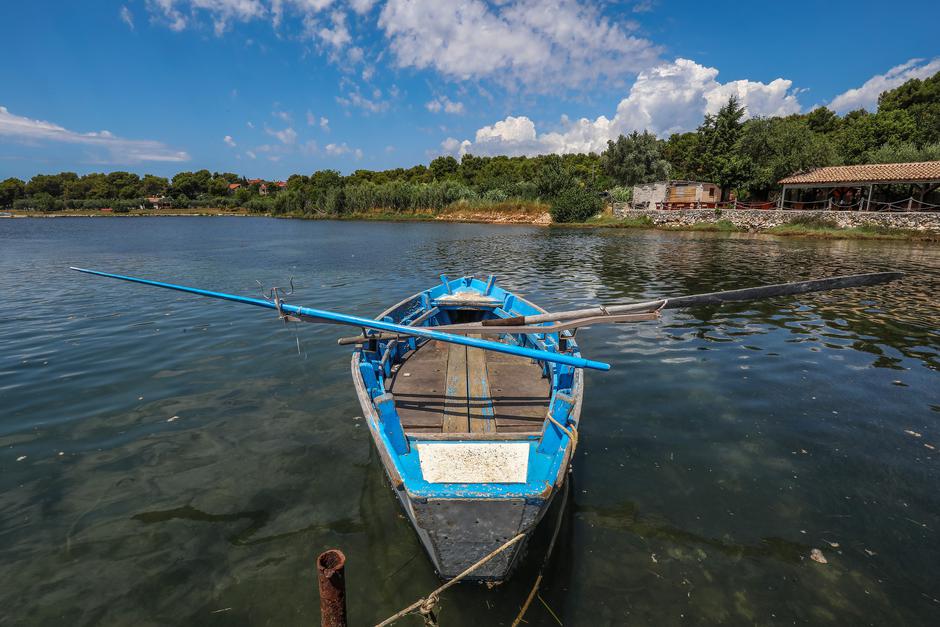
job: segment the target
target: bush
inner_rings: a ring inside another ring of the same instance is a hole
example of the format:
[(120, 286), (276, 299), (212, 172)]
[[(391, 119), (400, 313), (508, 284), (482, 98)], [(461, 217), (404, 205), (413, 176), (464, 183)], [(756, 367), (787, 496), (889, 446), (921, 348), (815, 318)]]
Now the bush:
[(497, 188), (486, 191), (482, 196), (482, 200), (488, 203), (500, 203), (505, 201), (508, 199), (508, 195), (504, 190)]
[(610, 189), (609, 191), (610, 197), (613, 202), (630, 202), (632, 199), (632, 187), (618, 186)]
[(603, 207), (603, 201), (592, 191), (577, 187), (570, 187), (560, 192), (552, 201), (550, 211), (553, 221), (561, 223), (566, 222), (583, 222), (591, 218), (601, 211)]

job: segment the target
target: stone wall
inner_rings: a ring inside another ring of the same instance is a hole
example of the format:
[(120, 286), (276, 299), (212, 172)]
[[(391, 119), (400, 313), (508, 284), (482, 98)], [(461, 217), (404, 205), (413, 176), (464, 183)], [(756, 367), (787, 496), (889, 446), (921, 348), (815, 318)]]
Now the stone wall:
[(780, 210), (732, 209), (681, 209), (675, 210), (631, 209), (629, 203), (614, 203), (613, 208), (614, 215), (621, 218), (649, 217), (655, 225), (687, 226), (691, 224), (724, 220), (729, 221), (737, 227), (748, 230), (761, 230), (789, 223), (797, 216), (817, 218), (821, 220), (831, 221), (843, 228), (871, 225), (922, 231), (940, 231), (940, 212), (884, 212)]

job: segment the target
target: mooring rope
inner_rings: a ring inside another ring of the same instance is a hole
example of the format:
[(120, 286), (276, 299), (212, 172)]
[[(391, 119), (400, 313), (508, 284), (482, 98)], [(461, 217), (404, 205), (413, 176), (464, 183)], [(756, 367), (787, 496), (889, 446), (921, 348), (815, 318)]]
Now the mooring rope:
[(547, 419), (558, 427), (563, 432), (568, 436), (572, 444), (571, 455), (573, 455), (578, 443), (578, 434), (577, 429), (573, 424), (569, 428), (562, 424), (549, 413), (547, 415)]
[(568, 497), (570, 489), (570, 476), (565, 484), (565, 488), (561, 505), (556, 522), (552, 537), (545, 555), (537, 577), (529, 594), (519, 613), (510, 627), (517, 627), (522, 621), (530, 605), (536, 596), (543, 578), (545, 568), (546, 568), (550, 559), (563, 522)]
[(526, 537), (529, 531), (528, 529), (515, 536), (459, 574), (432, 592), (426, 597), (419, 600), (378, 624), (375, 627), (385, 627), (410, 614), (417, 613), (424, 617), (426, 625), (436, 625), (436, 618), (433, 613), (433, 609), (436, 604), (441, 593), (457, 583), (502, 552)]

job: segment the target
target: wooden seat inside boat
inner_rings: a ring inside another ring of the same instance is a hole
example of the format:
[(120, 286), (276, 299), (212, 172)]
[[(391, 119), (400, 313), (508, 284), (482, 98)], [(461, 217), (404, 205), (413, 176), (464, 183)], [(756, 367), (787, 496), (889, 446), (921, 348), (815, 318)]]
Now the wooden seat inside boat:
[(408, 355), (391, 378), (389, 391), (393, 394), (404, 431), (409, 435), (432, 434), (471, 434), (483, 438), (497, 434), (514, 434), (520, 436), (540, 433), (548, 409), (550, 397), (550, 381), (542, 376), (542, 367), (526, 358), (434, 341), (430, 341)]

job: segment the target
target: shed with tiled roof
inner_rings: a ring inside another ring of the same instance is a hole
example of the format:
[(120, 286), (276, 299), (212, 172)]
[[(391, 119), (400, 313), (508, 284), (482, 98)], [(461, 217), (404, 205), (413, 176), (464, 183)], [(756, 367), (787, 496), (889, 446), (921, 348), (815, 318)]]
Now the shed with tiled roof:
[(794, 174), (779, 181), (782, 189), (778, 202), (778, 208), (810, 209), (899, 210), (935, 209), (940, 206), (925, 201), (925, 197), (940, 188), (940, 161), (870, 164), (822, 167), (805, 172)]
[(847, 184), (875, 184), (940, 182), (940, 161), (923, 162), (872, 164), (822, 167), (787, 177), (778, 182), (783, 185), (794, 186), (835, 186)]

